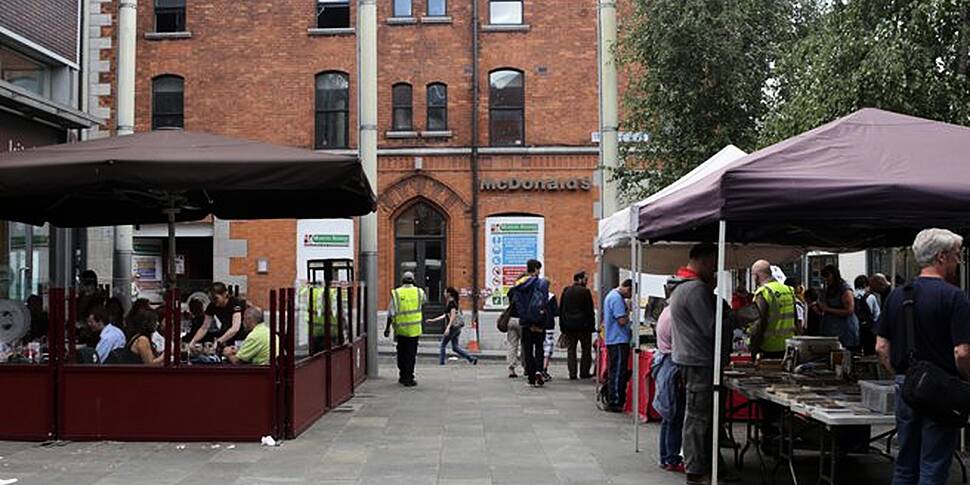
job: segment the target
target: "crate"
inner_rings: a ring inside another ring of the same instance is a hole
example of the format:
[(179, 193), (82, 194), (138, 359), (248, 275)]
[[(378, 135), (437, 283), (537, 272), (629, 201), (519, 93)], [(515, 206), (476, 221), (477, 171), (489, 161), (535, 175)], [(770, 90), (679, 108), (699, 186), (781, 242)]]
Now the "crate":
[(895, 410), (895, 382), (891, 380), (878, 381), (866, 380), (858, 381), (861, 392), (862, 405), (871, 410), (885, 414), (894, 414)]

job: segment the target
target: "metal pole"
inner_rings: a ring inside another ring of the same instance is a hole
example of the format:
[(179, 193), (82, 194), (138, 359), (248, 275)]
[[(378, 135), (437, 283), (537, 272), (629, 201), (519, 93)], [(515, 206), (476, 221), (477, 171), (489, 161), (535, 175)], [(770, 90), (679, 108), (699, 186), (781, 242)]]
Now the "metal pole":
[(892, 247), (891, 252), (891, 257), (890, 274), (888, 278), (889, 280), (890, 287), (895, 287), (895, 278), (897, 271), (897, 249)]
[[(374, 190), (378, 192), (377, 148), (377, 0), (358, 0), (358, 21), (357, 38), (358, 58), (359, 156), (368, 180)], [(363, 279), (370, 291), (366, 293), (367, 307), (367, 370), (370, 377), (378, 377), (378, 348), (377, 293), (379, 289), (378, 252), (378, 224), (376, 212), (361, 217), (359, 244)]]
[(639, 372), (640, 358), (639, 332), (641, 323), (639, 306), (641, 289), (640, 284), (640, 263), (641, 253), (640, 242), (634, 236), (631, 241), (632, 263), (634, 271), (633, 282), (632, 308), (633, 316), (631, 320), (632, 333), (633, 373), (634, 379), (632, 388), (633, 392), (633, 406), (632, 410), (634, 429), (634, 438), (635, 452), (639, 453), (639, 414), (641, 381)]
[(712, 449), (713, 447), (711, 485), (718, 485), (720, 414), (721, 358), (723, 322), (724, 312), (724, 305), (723, 300), (726, 283), (725, 270), (726, 222), (722, 219), (719, 223), (718, 238), (718, 249), (716, 303), (715, 344), (713, 387), (713, 420)]
[[(137, 18), (137, 0), (120, 0), (118, 8), (117, 87), (117, 136), (134, 134), (135, 125), (135, 89)], [(133, 225), (115, 226), (115, 233), (113, 261), (113, 283), (115, 296), (118, 296), (127, 308), (131, 300), (131, 282), (132, 274), (131, 259), (133, 252)]]
[(473, 1), (471, 7), (472, 12), (471, 31), (472, 41), (471, 50), (472, 72), (472, 89), (471, 130), (472, 137), (471, 156), (471, 204), (472, 264), (471, 268), (472, 274), (472, 319), (474, 323), (475, 342), (481, 342), (479, 309), (481, 296), (479, 284), (480, 222), (479, 193), (480, 189), (479, 152), (479, 114), (480, 92), (479, 49), (479, 1)]

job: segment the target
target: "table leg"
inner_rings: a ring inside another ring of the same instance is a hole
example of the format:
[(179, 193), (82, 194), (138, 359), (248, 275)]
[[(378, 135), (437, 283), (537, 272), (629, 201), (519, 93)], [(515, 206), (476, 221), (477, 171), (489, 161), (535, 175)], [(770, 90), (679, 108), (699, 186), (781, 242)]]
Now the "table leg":
[(777, 473), (777, 469), (784, 464), (786, 464), (794, 485), (798, 485), (798, 480), (793, 461), (794, 455), (794, 414), (790, 409), (786, 408), (782, 410), (781, 419), (781, 427), (779, 435), (780, 442), (779, 447), (779, 458), (774, 467), (770, 475), (773, 482), (773, 477)]

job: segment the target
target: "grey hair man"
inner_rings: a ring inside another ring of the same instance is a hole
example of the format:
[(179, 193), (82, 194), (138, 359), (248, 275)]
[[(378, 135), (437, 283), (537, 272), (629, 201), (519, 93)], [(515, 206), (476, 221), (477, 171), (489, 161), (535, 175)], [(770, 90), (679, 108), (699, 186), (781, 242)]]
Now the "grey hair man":
[(911, 298), (913, 302), (915, 345), (914, 359), (929, 361), (955, 376), (970, 381), (970, 301), (957, 284), (962, 251), (962, 237), (946, 229), (925, 229), (916, 236), (912, 249), (921, 270), (919, 275), (905, 287), (895, 289), (887, 298), (878, 321), (876, 350), (883, 365), (894, 374), (897, 385), (896, 398), (896, 422), (900, 445), (894, 471), (893, 484), (943, 484), (947, 482), (951, 462), (960, 430), (937, 423), (909, 406), (902, 398), (901, 389), (910, 360), (905, 311), (905, 301)]

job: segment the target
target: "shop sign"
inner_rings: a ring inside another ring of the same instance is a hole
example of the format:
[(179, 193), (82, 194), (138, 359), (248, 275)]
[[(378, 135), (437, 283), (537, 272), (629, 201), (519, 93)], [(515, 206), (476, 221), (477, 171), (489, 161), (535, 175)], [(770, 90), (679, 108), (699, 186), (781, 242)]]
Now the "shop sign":
[(485, 291), (487, 295), (485, 302), (485, 309), (504, 309), (508, 303), (507, 293), (519, 276), (526, 272), (526, 264), (529, 259), (543, 260), (544, 250), (544, 219), (540, 217), (487, 217), (485, 223), (486, 257), (485, 268), (486, 272)]
[(350, 247), (350, 236), (347, 234), (304, 234), (304, 246), (317, 247)]
[(480, 191), (502, 191), (507, 192), (520, 191), (540, 191), (547, 192), (570, 191), (588, 191), (592, 189), (592, 179), (588, 177), (577, 177), (579, 178), (556, 179), (552, 178), (534, 179), (509, 178), (503, 179), (493, 179), (480, 181)]

